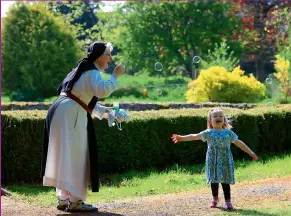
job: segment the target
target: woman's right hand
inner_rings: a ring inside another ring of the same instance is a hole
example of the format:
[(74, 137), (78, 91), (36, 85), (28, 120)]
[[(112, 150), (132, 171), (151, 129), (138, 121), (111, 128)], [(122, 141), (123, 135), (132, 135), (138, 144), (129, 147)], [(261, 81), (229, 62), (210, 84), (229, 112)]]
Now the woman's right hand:
[(117, 78), (125, 73), (125, 67), (121, 64), (120, 64), (116, 66), (113, 72), (113, 76), (116, 78)]
[(180, 142), (181, 140), (180, 136), (177, 134), (173, 134), (171, 138), (174, 143)]

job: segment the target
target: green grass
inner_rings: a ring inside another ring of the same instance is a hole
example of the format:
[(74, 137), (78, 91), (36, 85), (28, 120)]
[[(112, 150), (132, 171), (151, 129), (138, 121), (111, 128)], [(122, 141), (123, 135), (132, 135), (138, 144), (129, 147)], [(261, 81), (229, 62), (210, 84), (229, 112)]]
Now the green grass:
[[(184, 95), (188, 89), (188, 84), (191, 80), (190, 78), (181, 76), (163, 77), (151, 77), (145, 74), (135, 75), (137, 76), (126, 75), (119, 77), (120, 88), (131, 87), (135, 88), (142, 93), (143, 89), (147, 89), (148, 93), (147, 97), (139, 97), (139, 98), (132, 96), (127, 96), (119, 97), (118, 101), (122, 102), (123, 101), (149, 102), (186, 102), (186, 99)], [(113, 96), (104, 99), (110, 102), (117, 100), (118, 99)], [(102, 74), (105, 79), (106, 79), (110, 76), (107, 74)]]
[[(208, 187), (206, 183), (206, 178), (204, 164), (198, 164), (200, 165), (184, 166), (175, 165), (165, 170), (159, 171), (155, 169), (150, 169), (142, 172), (140, 171), (132, 171), (121, 174), (108, 175), (103, 177), (107, 183), (101, 185), (101, 189), (99, 193), (88, 192), (88, 198), (89, 202), (96, 203), (115, 201), (119, 199), (169, 193), (193, 190)], [(235, 172), (236, 176), (236, 182), (242, 182), (268, 178), (291, 176), (291, 169), (287, 166), (291, 164), (291, 154), (272, 157), (263, 157), (257, 162), (249, 160), (244, 160), (236, 161), (236, 168)], [(23, 199), (34, 202), (37, 202), (43, 205), (55, 205), (55, 188), (39, 186), (15, 185), (6, 188)]]
[(11, 101), (9, 97), (10, 96), (4, 95), (2, 95), (1, 98), (1, 102), (10, 102)]

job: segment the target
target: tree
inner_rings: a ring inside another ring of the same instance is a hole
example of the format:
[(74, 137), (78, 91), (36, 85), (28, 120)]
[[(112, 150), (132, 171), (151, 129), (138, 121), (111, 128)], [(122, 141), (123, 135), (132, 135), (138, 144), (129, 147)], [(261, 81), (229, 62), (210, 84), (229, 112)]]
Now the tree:
[(234, 58), (234, 53), (233, 51), (229, 51), (230, 48), (225, 41), (222, 41), (218, 47), (218, 44), (215, 44), (214, 50), (208, 50), (208, 59), (203, 59), (201, 60), (201, 64), (203, 69), (207, 69), (212, 66), (221, 66), (225, 68), (229, 71), (232, 71), (239, 62), (239, 59), (235, 57)]
[(274, 57), (277, 50), (276, 41), (280, 36), (286, 33), (285, 26), (287, 16), (288, 18), (288, 13), (290, 13), (291, 1), (289, 0), (275, 1), (277, 0), (260, 0), (256, 1), (250, 0), (231, 0), (234, 9), (232, 15), (241, 17), (243, 24), (243, 28), (247, 30), (247, 34), (242, 35), (237, 33), (237, 38), (241, 38), (245, 41), (244, 46), (245, 50), (244, 55), (242, 59), (252, 60), (255, 62), (256, 72), (256, 78), (262, 82), (266, 77), (264, 69), (267, 62), (268, 63), (275, 58)]
[(3, 90), (10, 95), (12, 100), (39, 100), (56, 95), (56, 90), (64, 77), (76, 64), (80, 56), (80, 45), (76, 43), (74, 29), (63, 22), (60, 18), (56, 18), (39, 3), (30, 4), (24, 3), (17, 3), (12, 6), (3, 20), (2, 39), (2, 70)]
[(100, 7), (101, 3), (97, 2), (81, 1), (70, 1), (66, 2), (50, 2), (46, 3), (46, 7), (55, 15), (63, 17), (68, 24), (74, 25), (77, 29), (77, 39), (83, 42), (86, 49), (90, 43), (96, 39), (94, 37), (98, 31), (95, 27), (98, 22), (97, 11)]
[[(118, 60), (126, 65), (129, 70), (139, 70), (154, 75), (163, 73), (167, 75), (175, 74), (179, 73), (178, 67), (181, 65), (191, 78), (192, 77), (193, 63), (193, 57), (197, 55), (200, 56), (208, 51), (215, 43), (219, 43), (223, 39), (228, 39), (232, 38), (233, 31), (240, 32), (239, 24), (239, 20), (229, 17), (228, 14), (231, 9), (231, 5), (227, 3), (215, 2), (196, 1), (194, 2), (162, 2), (158, 3), (130, 2), (126, 3), (114, 13), (100, 13), (99, 17), (102, 21), (99, 26), (102, 29), (101, 36), (107, 40), (113, 41), (120, 50), (117, 56)], [(239, 40), (229, 40), (229, 45), (238, 57), (242, 51), (242, 42)], [(163, 72), (154, 69), (155, 62), (161, 62), (163, 66)]]

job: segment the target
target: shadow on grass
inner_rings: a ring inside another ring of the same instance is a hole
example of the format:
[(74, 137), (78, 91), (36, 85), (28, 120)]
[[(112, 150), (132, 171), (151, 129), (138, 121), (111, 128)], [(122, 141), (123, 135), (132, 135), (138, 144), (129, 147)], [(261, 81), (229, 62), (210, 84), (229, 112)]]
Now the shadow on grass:
[(17, 193), (21, 195), (30, 196), (38, 195), (42, 193), (53, 192), (55, 192), (55, 188), (54, 187), (36, 186), (24, 184), (22, 185), (13, 185), (5, 187), (9, 190), (9, 191), (13, 193)]
[[(101, 184), (107, 186), (113, 186), (120, 187), (122, 183), (125, 179), (128, 180), (135, 178), (143, 179), (153, 175), (154, 174), (168, 173), (173, 172), (186, 173), (192, 175), (201, 175), (206, 176), (205, 171), (205, 163), (201, 164), (185, 165), (176, 164), (172, 165), (167, 168), (150, 168), (143, 171), (133, 170), (121, 173), (104, 175), (101, 178)], [(259, 155), (259, 162), (263, 164), (269, 163), (272, 160), (279, 159), (283, 159), (290, 156), (291, 152), (287, 153), (277, 154)], [(256, 162), (252, 161), (248, 155), (246, 158), (235, 159), (235, 167), (246, 168)]]

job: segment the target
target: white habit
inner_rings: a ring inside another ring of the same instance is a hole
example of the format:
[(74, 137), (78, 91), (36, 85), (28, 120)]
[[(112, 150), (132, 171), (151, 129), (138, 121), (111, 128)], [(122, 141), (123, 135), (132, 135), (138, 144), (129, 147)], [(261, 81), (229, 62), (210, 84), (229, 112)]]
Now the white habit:
[[(69, 98), (61, 102), (58, 106), (52, 119), (50, 128), (48, 150), (45, 173), (43, 180), (43, 185), (48, 186), (52, 186), (62, 190), (67, 190), (74, 196), (86, 201), (90, 169), (87, 136), (87, 112), (76, 102)], [(98, 70), (91, 70), (83, 73), (79, 80), (74, 85), (71, 92), (86, 104), (89, 103), (93, 96), (100, 98), (104, 98), (110, 95), (119, 85), (116, 79), (112, 76), (107, 80), (105, 81)], [(94, 109), (100, 107), (100, 113), (99, 118), (103, 118), (104, 110), (98, 103)]]

